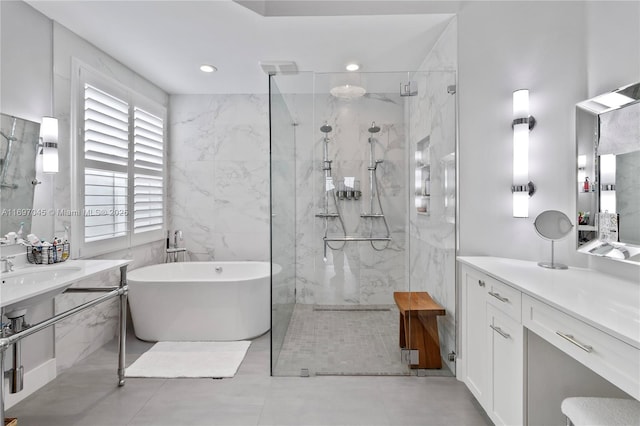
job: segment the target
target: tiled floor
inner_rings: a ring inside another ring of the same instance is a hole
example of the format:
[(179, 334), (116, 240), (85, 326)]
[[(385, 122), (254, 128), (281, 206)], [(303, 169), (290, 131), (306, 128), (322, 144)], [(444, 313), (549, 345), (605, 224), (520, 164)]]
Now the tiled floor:
[[(399, 324), (398, 319), (399, 313), (395, 305), (339, 306), (325, 306), (296, 304), (277, 362), (274, 374), (280, 376), (299, 376), (302, 369), (307, 369), (311, 375), (408, 375), (417, 373), (400, 362), (400, 352), (398, 344)], [(453, 375), (445, 366), (442, 370), (426, 370), (421, 373), (431, 375)]]
[[(125, 387), (117, 388), (116, 366), (117, 351), (115, 342), (107, 345), (10, 410), (8, 416), (18, 417), (20, 426), (59, 426), (146, 425), (153, 426), (172, 425), (460, 425), (487, 425), (489, 421), (464, 385), (450, 377), (351, 377), (319, 376), (307, 378), (293, 377), (269, 377), (270, 341), (268, 334), (254, 340), (236, 376), (231, 379), (127, 379)], [(128, 365), (152, 345), (130, 338), (128, 342)]]

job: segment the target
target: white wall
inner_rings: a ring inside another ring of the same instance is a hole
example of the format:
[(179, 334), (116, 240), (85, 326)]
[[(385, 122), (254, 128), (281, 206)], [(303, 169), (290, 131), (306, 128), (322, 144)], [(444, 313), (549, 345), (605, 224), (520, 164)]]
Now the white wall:
[[(51, 96), (52, 24), (50, 20), (25, 3), (16, 1), (1, 1), (0, 6), (0, 38), (2, 59), (0, 63), (0, 112), (39, 123), (43, 115), (51, 115)], [(53, 329), (49, 328), (22, 341), (22, 362), (27, 373), (53, 357)], [(53, 303), (48, 301), (31, 308), (26, 317), (27, 322), (33, 324), (50, 317), (53, 313)], [(47, 178), (45, 183), (37, 187), (35, 193), (35, 202), (46, 200), (51, 207), (51, 178)], [(18, 255), (18, 262), (26, 262), (24, 247), (2, 247), (0, 255)], [(33, 232), (39, 232), (44, 228), (51, 230), (52, 218), (34, 218), (32, 226)], [(7, 367), (11, 359), (7, 359)], [(33, 205), (37, 208), (42, 205)]]
[(52, 21), (22, 1), (4, 1), (0, 3), (1, 17), (1, 45), (2, 61), (0, 61), (1, 80), (0, 89), (0, 111), (5, 114), (12, 115), (32, 121), (39, 122), (43, 116), (51, 115), (52, 111), (51, 95), (52, 91), (51, 79), (52, 43), (51, 33)]
[(626, 1), (599, 1), (587, 3), (586, 9), (587, 51), (587, 75), (588, 89), (587, 98), (611, 91), (617, 88), (631, 83), (640, 81), (640, 2)]
[[(537, 214), (548, 209), (562, 210), (575, 222), (575, 145), (574, 112), (576, 103), (592, 96), (638, 80), (640, 73), (640, 5), (636, 2), (469, 2), (462, 7), (459, 15), (460, 232), (460, 255), (490, 255), (532, 260), (548, 259), (550, 245), (536, 235), (532, 225)], [(516, 219), (511, 216), (511, 92), (525, 87), (530, 89), (531, 113), (539, 121), (531, 133), (530, 158), (530, 176), (537, 187), (537, 193), (531, 198), (529, 219)], [(576, 266), (601, 265), (575, 252), (575, 235), (570, 236), (556, 245), (557, 260)]]
[[(460, 255), (490, 255), (532, 260), (546, 259), (550, 254), (550, 244), (537, 236), (532, 225), (535, 218), (542, 211), (552, 209), (563, 211), (573, 219), (575, 209), (574, 178), (575, 163), (574, 116), (575, 103), (587, 96), (587, 83), (585, 25), (585, 5), (581, 2), (469, 2), (461, 10), (459, 16), (459, 56), (460, 234)], [(537, 186), (537, 192), (531, 199), (528, 219), (512, 218), (511, 194), (512, 154), (512, 91), (527, 87), (530, 91), (530, 111), (538, 122), (530, 137), (530, 177)], [(575, 238), (569, 237), (556, 245), (557, 260), (574, 265), (586, 265), (586, 260), (575, 253)]]

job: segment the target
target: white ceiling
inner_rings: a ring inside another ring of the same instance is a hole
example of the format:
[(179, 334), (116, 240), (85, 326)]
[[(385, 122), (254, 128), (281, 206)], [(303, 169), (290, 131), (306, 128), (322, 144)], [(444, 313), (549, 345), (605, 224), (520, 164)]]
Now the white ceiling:
[[(258, 61), (295, 61), (300, 71), (331, 72), (344, 71), (344, 66), (351, 61), (360, 63), (362, 72), (407, 71), (416, 69), (427, 54), (448, 22), (457, 2), (395, 1), (312, 1), (236, 2), (228, 0), (186, 1), (41, 1), (28, 0), (29, 5), (66, 27), (171, 94), (250, 93), (267, 93), (268, 83)], [(198, 69), (203, 62), (218, 66), (218, 73), (204, 74)]]

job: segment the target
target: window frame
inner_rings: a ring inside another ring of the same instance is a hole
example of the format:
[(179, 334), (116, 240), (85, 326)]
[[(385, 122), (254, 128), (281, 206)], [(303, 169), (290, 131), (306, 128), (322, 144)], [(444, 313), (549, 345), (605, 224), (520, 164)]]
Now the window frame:
[[(162, 240), (166, 237), (167, 219), (167, 157), (168, 139), (167, 108), (159, 102), (152, 100), (110, 77), (103, 74), (74, 57), (72, 61), (71, 132), (71, 165), (70, 169), (71, 187), (71, 250), (72, 258), (87, 258)], [(83, 213), (85, 205), (85, 190), (84, 111), (85, 83), (128, 102), (128, 127), (127, 204), (127, 230), (124, 236), (112, 237), (89, 242), (85, 242), (85, 217)], [(134, 112), (136, 108), (161, 119), (163, 136), (162, 149), (162, 171), (159, 175), (162, 179), (162, 225), (160, 229), (137, 233), (134, 232), (134, 212), (135, 182), (134, 178), (136, 170), (134, 166)]]

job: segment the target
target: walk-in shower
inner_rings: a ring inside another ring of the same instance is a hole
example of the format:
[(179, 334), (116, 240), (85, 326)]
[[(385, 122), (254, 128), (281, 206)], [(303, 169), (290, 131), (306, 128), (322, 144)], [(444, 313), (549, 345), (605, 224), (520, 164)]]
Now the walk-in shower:
[[(340, 374), (407, 375), (415, 371), (401, 362), (399, 343), (399, 315), (393, 297), (394, 292), (426, 291), (448, 311), (440, 321), (441, 348), (446, 366), (439, 374), (450, 374), (455, 366), (446, 356), (455, 350), (455, 225), (447, 221), (439, 208), (445, 190), (438, 190), (444, 168), (436, 160), (431, 163), (431, 209), (429, 215), (421, 214), (414, 206), (414, 158), (418, 143), (428, 136), (430, 153), (435, 160), (455, 152), (455, 97), (447, 92), (447, 87), (455, 84), (455, 73), (448, 71), (357, 73), (305, 73), (270, 76), (271, 183), (271, 226), (272, 262), (283, 266), (283, 271), (272, 279), (272, 371), (274, 375), (321, 375)], [(334, 88), (348, 84), (364, 88), (349, 96), (336, 96)]]

